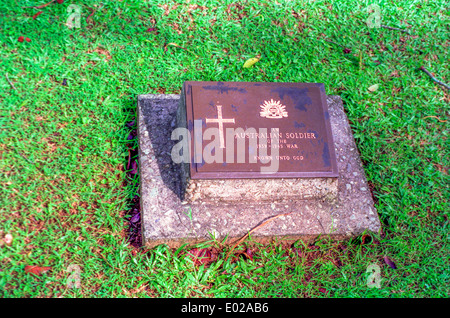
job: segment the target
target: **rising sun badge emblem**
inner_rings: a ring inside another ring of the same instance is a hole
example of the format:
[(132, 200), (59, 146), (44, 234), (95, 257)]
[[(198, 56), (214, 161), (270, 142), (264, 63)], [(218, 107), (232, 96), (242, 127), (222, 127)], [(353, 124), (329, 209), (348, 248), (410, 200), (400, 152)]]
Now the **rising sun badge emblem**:
[(274, 101), (272, 98), (270, 101), (266, 100), (261, 106), (260, 104), (261, 110), (260, 115), (261, 117), (270, 118), (270, 119), (288, 117), (288, 114), (286, 110), (285, 112), (285, 106), (280, 103), (282, 102), (278, 101)]

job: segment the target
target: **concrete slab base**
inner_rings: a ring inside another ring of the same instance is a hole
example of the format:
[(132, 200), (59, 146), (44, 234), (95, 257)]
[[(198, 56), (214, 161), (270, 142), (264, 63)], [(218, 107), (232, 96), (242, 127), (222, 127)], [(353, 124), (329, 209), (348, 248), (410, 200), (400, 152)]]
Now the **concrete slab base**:
[(227, 242), (234, 242), (265, 221), (274, 216), (291, 212), (289, 215), (280, 217), (254, 231), (251, 236), (253, 240), (261, 242), (312, 239), (320, 235), (335, 239), (356, 236), (365, 231), (379, 232), (381, 226), (365, 176), (362, 165), (347, 118), (344, 112), (341, 97), (328, 95), (327, 100), (339, 171), (338, 190), (338, 198), (333, 202), (315, 199), (298, 201), (284, 200), (270, 202), (219, 202), (211, 203), (199, 201), (192, 203), (182, 201), (181, 166), (171, 161), (171, 149), (176, 142), (171, 140), (171, 134), (176, 125), (176, 113), (180, 95), (139, 95), (138, 100), (138, 126), (141, 212), (143, 243), (150, 248), (163, 243), (175, 248), (185, 243), (193, 244), (211, 240), (215, 238), (221, 240), (228, 236)]

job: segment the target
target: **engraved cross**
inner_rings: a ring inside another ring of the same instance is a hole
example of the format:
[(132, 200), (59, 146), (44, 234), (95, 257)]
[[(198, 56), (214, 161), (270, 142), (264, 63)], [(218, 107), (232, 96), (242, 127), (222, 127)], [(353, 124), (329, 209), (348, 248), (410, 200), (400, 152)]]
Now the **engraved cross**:
[(218, 111), (217, 119), (212, 119), (206, 118), (206, 123), (218, 123), (219, 127), (220, 149), (221, 148), (225, 148), (224, 138), (223, 123), (235, 123), (235, 119), (234, 118), (230, 119), (223, 119), (222, 114), (222, 107), (221, 105), (217, 105), (217, 113)]

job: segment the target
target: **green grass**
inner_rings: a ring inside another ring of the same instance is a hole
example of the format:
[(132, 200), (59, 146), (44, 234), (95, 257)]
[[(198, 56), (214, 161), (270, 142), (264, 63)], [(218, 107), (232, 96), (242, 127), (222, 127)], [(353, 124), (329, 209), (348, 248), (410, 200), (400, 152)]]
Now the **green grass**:
[[(167, 1), (73, 1), (81, 7), (81, 27), (72, 29), (65, 26), (69, 1), (39, 9), (21, 8), (48, 2), (9, 0), (0, 3), (0, 122), (2, 128), (0, 132), (0, 238), (9, 233), (13, 236), (12, 246), (0, 246), (0, 297), (394, 297), (448, 297), (450, 282), (448, 257), (449, 251), (448, 190), (449, 144), (448, 140), (449, 94), (417, 68), (424, 66), (444, 82), (449, 83), (449, 10), (446, 1), (379, 1), (382, 25), (408, 29), (410, 34), (384, 28), (370, 28), (366, 25), (368, 1), (340, 1), (333, 4), (326, 1), (243, 1), (236, 5), (229, 1), (193, 1), (188, 5)], [(368, 180), (374, 191), (378, 213), (383, 223), (383, 233), (374, 235), (371, 243), (361, 244), (361, 237), (334, 243), (322, 237), (312, 247), (299, 244), (300, 256), (292, 248), (278, 244), (252, 247), (254, 258), (224, 259), (229, 249), (216, 242), (204, 244), (215, 251), (217, 259), (208, 265), (195, 266), (183, 248), (176, 251), (162, 246), (152, 250), (134, 248), (127, 243), (126, 204), (135, 195), (136, 187), (131, 183), (124, 185), (128, 129), (124, 124), (132, 119), (138, 94), (179, 93), (182, 83), (188, 80), (238, 81), (322, 82), (329, 95), (340, 95), (343, 99)], [(69, 264), (78, 264), (81, 270), (81, 289), (66, 289)], [(367, 266), (374, 263), (381, 267), (381, 289), (367, 287)], [(24, 273), (25, 265), (51, 266), (52, 270), (38, 277)], [(262, 59), (250, 69), (242, 68), (244, 61), (259, 54)], [(383, 260), (385, 255), (395, 262), (397, 269), (390, 268)], [(21, 44), (16, 40), (22, 35), (32, 40)], [(367, 90), (373, 84), (380, 84), (376, 92)], [(32, 16), (40, 10), (45, 11), (33, 21)], [(150, 27), (156, 27), (158, 32), (145, 32)], [(344, 47), (352, 50), (348, 55), (343, 52)], [(65, 78), (68, 86), (60, 85)]]

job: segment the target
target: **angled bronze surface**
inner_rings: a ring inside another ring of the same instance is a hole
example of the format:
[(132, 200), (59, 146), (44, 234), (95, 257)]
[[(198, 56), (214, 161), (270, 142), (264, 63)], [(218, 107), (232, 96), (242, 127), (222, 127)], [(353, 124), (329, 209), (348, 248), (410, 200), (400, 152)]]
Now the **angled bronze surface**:
[[(338, 177), (338, 172), (334, 145), (331, 130), (324, 85), (315, 83), (261, 83), (239, 82), (185, 82), (183, 90), (186, 112), (186, 124), (191, 134), (191, 152), (190, 175), (191, 179), (266, 178)], [(263, 175), (260, 168), (269, 166), (269, 160), (275, 160), (275, 156), (278, 161), (277, 172)], [(222, 159), (212, 162), (205, 162), (204, 158), (200, 161), (195, 158), (195, 152), (203, 154), (211, 150), (212, 157)], [(205, 134), (202, 139), (194, 138), (210, 128), (214, 128), (209, 135)]]

